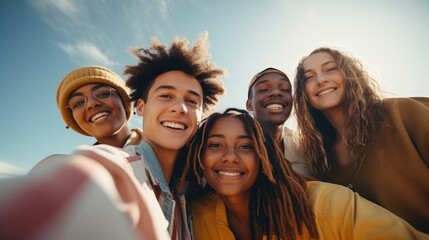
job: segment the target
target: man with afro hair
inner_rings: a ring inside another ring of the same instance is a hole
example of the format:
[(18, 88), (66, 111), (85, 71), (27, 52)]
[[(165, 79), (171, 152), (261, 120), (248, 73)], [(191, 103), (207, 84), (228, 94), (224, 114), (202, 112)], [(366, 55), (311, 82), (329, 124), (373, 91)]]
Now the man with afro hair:
[(152, 45), (148, 48), (133, 49), (132, 53), (140, 60), (136, 65), (126, 67), (125, 74), (129, 76), (126, 83), (131, 90), (131, 100), (135, 101), (136, 113), (143, 118), (143, 140), (139, 145), (129, 146), (124, 149), (132, 155), (141, 156), (131, 162), (134, 173), (141, 183), (145, 182), (152, 186), (166, 218), (169, 222), (169, 233), (173, 239), (190, 239), (192, 235), (188, 224), (184, 192), (177, 192), (175, 186), (182, 170), (185, 159), (180, 153), (194, 135), (204, 114), (207, 114), (218, 101), (218, 97), (224, 94), (224, 87), (219, 78), (224, 74), (224, 70), (210, 62), (210, 54), (208, 50), (208, 33), (202, 33), (192, 47), (188, 47), (189, 41), (184, 38), (175, 38), (169, 46), (164, 45), (156, 38), (152, 39)]

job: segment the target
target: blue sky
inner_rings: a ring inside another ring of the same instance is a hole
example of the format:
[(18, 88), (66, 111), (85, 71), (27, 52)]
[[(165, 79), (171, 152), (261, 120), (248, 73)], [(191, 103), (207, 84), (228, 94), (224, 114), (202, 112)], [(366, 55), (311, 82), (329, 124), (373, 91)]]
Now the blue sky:
[[(296, 66), (300, 58), (318, 46), (331, 46), (346, 50), (360, 59), (390, 97), (411, 96), (429, 96), (429, 83), (427, 75), (429, 52), (429, 14), (429, 1), (421, 0), (402, 1), (398, 0), (362, 0), (358, 1), (344, 0), (268, 0), (264, 1), (152, 0), (5, 0), (0, 2), (0, 68), (1, 72), (0, 163), (0, 172), (10, 165), (27, 170), (40, 160), (53, 153), (70, 153), (78, 144), (91, 144), (94, 140), (66, 129), (56, 105), (55, 94), (59, 82), (68, 72), (83, 65), (94, 64), (105, 66), (123, 76), (124, 65), (136, 64), (136, 59), (130, 56), (127, 48), (148, 46), (153, 35), (168, 44), (174, 36), (188, 37), (192, 43), (202, 31), (208, 31), (212, 58), (215, 63), (229, 71), (226, 78), (227, 96), (222, 98), (218, 110), (228, 107), (245, 107), (247, 83), (256, 72), (270, 66), (283, 70), (293, 79)], [(130, 123), (131, 127), (141, 127), (141, 120), (134, 116)], [(291, 127), (295, 126), (293, 118), (286, 123)]]

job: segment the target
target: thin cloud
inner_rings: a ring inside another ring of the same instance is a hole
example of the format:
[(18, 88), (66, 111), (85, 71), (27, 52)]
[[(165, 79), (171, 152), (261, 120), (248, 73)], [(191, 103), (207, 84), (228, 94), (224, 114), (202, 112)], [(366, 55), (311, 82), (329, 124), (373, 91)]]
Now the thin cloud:
[(28, 171), (27, 170), (2, 161), (0, 161), (0, 178), (12, 177), (17, 176), (21, 176), (25, 175)]
[(122, 4), (123, 7), (126, 12), (134, 16), (142, 16), (142, 11), (144, 12), (143, 16), (145, 16), (152, 15), (157, 16), (163, 19), (168, 16), (169, 10), (170, 7), (173, 2), (170, 0), (160, 0), (156, 1), (144, 0), (129, 0), (127, 4)]
[(76, 2), (69, 0), (34, 0), (29, 2), (38, 9), (47, 12), (45, 11), (59, 12), (65, 15), (70, 17), (74, 16), (81, 11), (80, 10), (80, 9)]
[(78, 60), (82, 60), (86, 61), (100, 63), (98, 64), (109, 66), (113, 65), (116, 63), (114, 61), (109, 59), (109, 57), (104, 54), (103, 53), (99, 48), (91, 43), (87, 42), (83, 41), (85, 42), (77, 42), (79, 43), (73, 45), (71, 44), (59, 44), (59, 47), (70, 56), (73, 58), (77, 58)]
[(170, 1), (168, 0), (161, 0), (157, 1), (158, 3), (158, 9), (160, 13), (163, 17), (167, 16), (168, 12), (168, 9)]
[(188, 0), (160, 0), (156, 1), (148, 0), (127, 0), (125, 4), (118, 6), (119, 11), (118, 12), (124, 22), (126, 22), (129, 27), (129, 36), (128, 40), (133, 44), (141, 44), (141, 39), (150, 39), (152, 35), (163, 36), (167, 32), (169, 32), (171, 27), (169, 23), (171, 15), (171, 10), (174, 9), (184, 1), (190, 1)]

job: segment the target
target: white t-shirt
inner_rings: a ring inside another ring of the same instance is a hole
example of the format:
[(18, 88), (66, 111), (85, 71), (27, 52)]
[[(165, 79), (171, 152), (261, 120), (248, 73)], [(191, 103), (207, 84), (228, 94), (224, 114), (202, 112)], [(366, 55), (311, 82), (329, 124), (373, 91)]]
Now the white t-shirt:
[(285, 126), (284, 125), (283, 132), (283, 136), (282, 136), (284, 147), (284, 155), (286, 159), (290, 162), (294, 171), (299, 173), (305, 176), (311, 176), (308, 168), (308, 164), (304, 162), (302, 154), (300, 151), (299, 142), (298, 136), (296, 132), (292, 130)]

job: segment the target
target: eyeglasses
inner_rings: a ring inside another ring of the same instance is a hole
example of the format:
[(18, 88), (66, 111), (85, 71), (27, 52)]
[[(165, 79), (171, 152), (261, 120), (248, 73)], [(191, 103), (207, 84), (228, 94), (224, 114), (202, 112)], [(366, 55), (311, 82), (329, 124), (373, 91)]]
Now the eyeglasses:
[[(81, 109), (85, 106), (88, 100), (87, 96), (77, 95), (72, 97), (68, 100), (68, 102), (67, 107), (71, 109), (73, 111)], [(112, 92), (115, 92), (116, 90), (112, 88), (106, 87), (102, 87), (97, 89), (92, 92), (93, 95), (97, 100), (102, 101), (109, 99), (112, 95)]]

